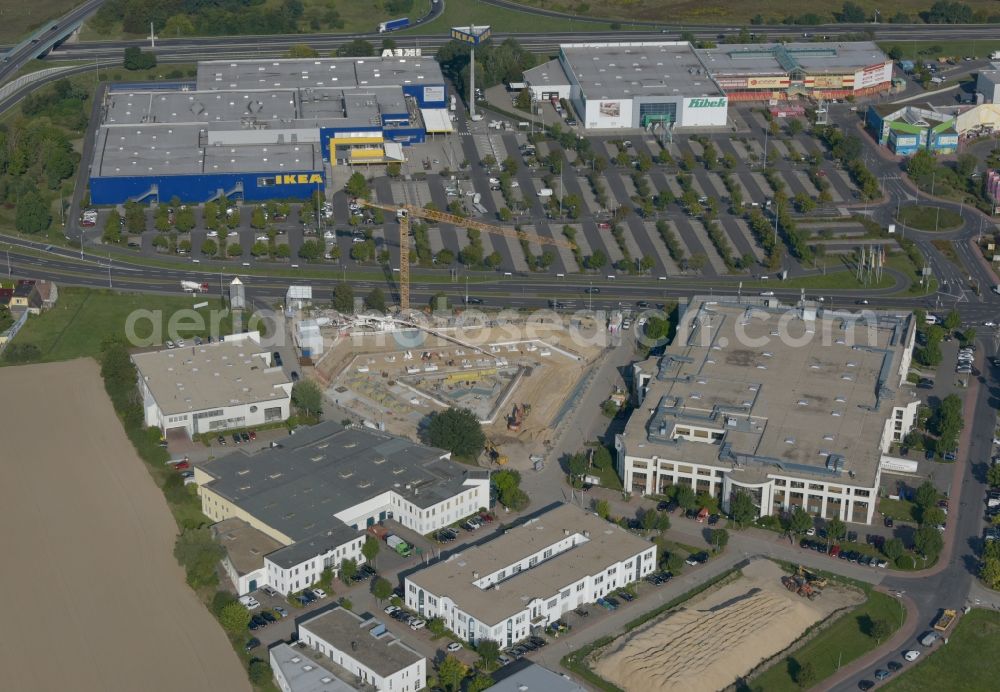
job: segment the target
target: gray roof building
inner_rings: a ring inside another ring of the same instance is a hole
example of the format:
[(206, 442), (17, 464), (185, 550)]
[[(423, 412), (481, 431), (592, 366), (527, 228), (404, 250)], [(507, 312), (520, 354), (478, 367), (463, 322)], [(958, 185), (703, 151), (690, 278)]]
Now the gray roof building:
[(563, 44), (560, 48), (563, 63), (574, 76), (585, 99), (630, 99), (634, 97), (719, 96), (723, 93), (715, 84), (688, 42), (626, 42)]
[(885, 63), (888, 59), (873, 41), (825, 43), (719, 44), (715, 47), (695, 50), (702, 64), (713, 75), (751, 75), (758, 76), (800, 73), (811, 75), (830, 74), (842, 74)]
[(354, 660), (380, 677), (388, 677), (421, 661), (423, 657), (391, 634), (374, 619), (367, 620), (339, 606), (299, 623), (300, 631), (306, 631)]
[(198, 64), (197, 90), (258, 89), (291, 89), (325, 87), (330, 88), (357, 88), (427, 84), (436, 86), (445, 82), (439, 65), (432, 57), (412, 57), (316, 58), (260, 60), (226, 60), (204, 61)]
[[(666, 457), (724, 468), (742, 482), (763, 482), (771, 473), (782, 472), (819, 480), (845, 482), (863, 487), (872, 486), (878, 473), (887, 419), (895, 407), (913, 403), (915, 396), (899, 385), (908, 367), (915, 327), (911, 314), (838, 312), (811, 303), (795, 309), (755, 297), (740, 301), (694, 297), (687, 307), (677, 337), (661, 357), (635, 365), (636, 381), (643, 384), (640, 401), (620, 438), (631, 455)], [(692, 441), (693, 429), (718, 429), (712, 438), (704, 432), (704, 442)]]
[(502, 668), (494, 674), (495, 684), (487, 689), (491, 692), (586, 692), (586, 688), (577, 683), (567, 676), (558, 674), (542, 666), (522, 658), (521, 660)]
[(290, 646), (283, 642), (269, 649), (270, 660), (272, 669), (281, 689), (291, 692), (354, 692), (356, 688), (340, 679), (321, 662), (322, 657), (304, 648)]
[(150, 394), (164, 416), (290, 399), (291, 381), (280, 367), (271, 367), (269, 353), (250, 340), (216, 342), (175, 349), (167, 349), (133, 354), (132, 358), (143, 386)]
[(304, 540), (337, 526), (336, 515), (379, 495), (392, 491), (416, 505), (424, 507), (439, 503), (460, 492), (468, 475), (481, 473), (449, 461), (447, 452), (367, 428), (347, 428), (329, 421), (296, 432), (285, 440), (281, 448), (263, 450), (253, 455), (237, 452), (209, 462), (200, 468), (212, 478), (205, 486), (266, 524), (297, 541)]

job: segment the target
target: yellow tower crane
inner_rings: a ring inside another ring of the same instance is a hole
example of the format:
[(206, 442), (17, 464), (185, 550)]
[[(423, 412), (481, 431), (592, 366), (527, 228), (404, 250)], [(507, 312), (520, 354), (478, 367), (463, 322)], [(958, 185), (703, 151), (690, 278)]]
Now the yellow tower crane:
[(543, 245), (552, 245), (569, 249), (576, 249), (575, 244), (564, 240), (544, 237), (511, 228), (496, 226), (448, 213), (426, 209), (408, 204), (390, 205), (365, 200), (361, 202), (367, 206), (395, 213), (399, 224), (399, 246), (400, 250), (399, 287), (400, 308), (404, 310), (409, 309), (410, 282), (409, 277), (409, 216), (476, 230), (494, 235), (499, 235), (521, 240), (525, 240)]

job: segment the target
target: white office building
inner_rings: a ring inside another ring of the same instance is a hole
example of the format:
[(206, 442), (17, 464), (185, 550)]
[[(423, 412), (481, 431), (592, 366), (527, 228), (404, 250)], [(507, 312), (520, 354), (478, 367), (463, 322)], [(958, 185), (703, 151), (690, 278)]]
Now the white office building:
[(292, 382), (280, 367), (273, 367), (270, 351), (260, 348), (258, 332), (232, 335), (218, 342), (133, 354), (132, 359), (138, 371), (138, 386), (143, 399), (145, 423), (148, 427), (159, 427), (164, 434), (171, 430), (183, 429), (188, 436), (263, 425), (287, 420), (290, 412)]
[(374, 619), (365, 620), (351, 611), (338, 607), (306, 620), (299, 625), (299, 641), (323, 657), (323, 661), (337, 677), (354, 683), (356, 688), (396, 692), (416, 692), (426, 686), (426, 659), (387, 631), (383, 624)]
[(302, 647), (279, 643), (268, 650), (271, 667), (276, 684), (282, 692), (354, 692), (357, 688), (340, 679), (327, 666), (329, 665), (319, 653)]
[(656, 546), (616, 525), (572, 505), (561, 505), (504, 532), (495, 539), (452, 555), (447, 559), (406, 577), (404, 586), (406, 606), (428, 618), (441, 617), (449, 629), (470, 642), (492, 639), (507, 647), (528, 636), (533, 627), (543, 627), (570, 611), (640, 579), (656, 570)]
[(808, 302), (794, 307), (782, 306), (773, 298), (730, 299), (700, 296), (684, 307), (676, 338), (661, 357), (634, 365), (635, 408), (624, 432), (616, 436), (617, 464), (626, 491), (643, 495), (666, 494), (672, 485), (685, 485), (720, 500), (726, 510), (735, 492), (749, 493), (760, 517), (800, 507), (818, 517), (868, 524), (872, 522), (883, 470), (897, 469), (901, 462), (892, 456), (892, 443), (900, 443), (913, 427), (920, 401), (906, 379), (917, 329), (910, 313), (832, 311)]
[[(451, 461), (449, 453), (364, 427), (345, 428), (332, 421), (308, 428), (300, 428), (280, 446), (249, 454), (241, 450), (194, 467), (204, 514), (223, 526), (219, 533), (233, 563), (234, 584), (251, 591), (265, 585), (287, 594), (315, 584), (325, 568), (336, 570), (345, 558), (362, 563), (366, 527), (389, 520), (425, 535), (489, 506), (489, 474)], [(236, 530), (226, 521), (237, 518), (253, 529)], [(268, 537), (281, 547), (266, 551)]]

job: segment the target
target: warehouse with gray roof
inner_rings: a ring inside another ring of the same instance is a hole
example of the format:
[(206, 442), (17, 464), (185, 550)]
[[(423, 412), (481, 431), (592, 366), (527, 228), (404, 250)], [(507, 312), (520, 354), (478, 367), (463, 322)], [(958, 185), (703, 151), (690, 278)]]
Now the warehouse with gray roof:
[(224, 197), (257, 200), (280, 198), (306, 198), (324, 186), (328, 166), (383, 163), (404, 160), (403, 146), (425, 141), (425, 116), (436, 123), (446, 107), (446, 86), (439, 66), (431, 57), (379, 57), (207, 61), (199, 63), (195, 83), (112, 85), (104, 95), (90, 170), (91, 198), (96, 205), (178, 198), (184, 202), (202, 202)]
[(489, 506), (489, 474), (451, 461), (449, 453), (365, 427), (344, 427), (332, 421), (307, 428), (300, 428), (277, 447), (250, 454), (238, 451), (194, 468), (204, 514), (218, 523), (236, 516), (283, 546), (261, 558), (265, 573), (255, 588), (266, 584), (286, 594), (313, 583), (325, 567), (336, 569), (344, 559), (364, 560), (360, 552), (367, 526), (391, 520), (424, 535)]

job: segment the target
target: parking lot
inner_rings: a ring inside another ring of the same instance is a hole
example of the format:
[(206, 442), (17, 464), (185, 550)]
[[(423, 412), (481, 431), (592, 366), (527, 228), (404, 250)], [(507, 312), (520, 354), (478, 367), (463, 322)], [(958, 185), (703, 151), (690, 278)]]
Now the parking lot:
[[(380, 174), (371, 181), (372, 199), (382, 204), (431, 205), (490, 223), (506, 219), (543, 238), (564, 242), (571, 235), (579, 250), (522, 243), (512, 238), (481, 234), (471, 263), (493, 256), (489, 265), (508, 272), (540, 271), (555, 274), (592, 271), (600, 277), (636, 273), (667, 277), (689, 272), (709, 277), (733, 272), (763, 275), (764, 250), (742, 214), (755, 207), (766, 211), (779, 183), (788, 198), (813, 199), (809, 214), (839, 215), (841, 206), (858, 202), (857, 191), (848, 174), (823, 155), (823, 147), (808, 131), (789, 128), (790, 119), (777, 119), (777, 137), (759, 107), (733, 106), (733, 117), (742, 124), (739, 133), (679, 134), (665, 142), (645, 133), (587, 135), (584, 149), (564, 148), (569, 141), (543, 140), (528, 148), (530, 132), (507, 120), (488, 116), (479, 122), (458, 122), (458, 132), (408, 149), (411, 159), (396, 179)], [(189, 233), (154, 230), (154, 210), (147, 211), (147, 231), (122, 241), (140, 246), (144, 254), (182, 253), (195, 262), (211, 259), (201, 251), (208, 240), (230, 261), (250, 265), (266, 261), (296, 265), (308, 261), (345, 269), (386, 259), (398, 265), (398, 226), (391, 216), (353, 207), (354, 199), (332, 182), (318, 216), (309, 205), (291, 204), (287, 216), (271, 213), (263, 226), (253, 204), (230, 203), (218, 230), (207, 230), (202, 207), (195, 209), (195, 227)], [(431, 222), (425, 236), (413, 240), (419, 264), (430, 267), (459, 266), (471, 241), (465, 229)], [(90, 233), (99, 235), (109, 212), (101, 209)], [(313, 252), (315, 244), (302, 248), (309, 240), (323, 243), (322, 254)], [(662, 197), (653, 208), (643, 200)], [(794, 261), (786, 258), (784, 268), (794, 268)], [(734, 193), (742, 204), (730, 205)], [(765, 161), (772, 171), (765, 177)]]

